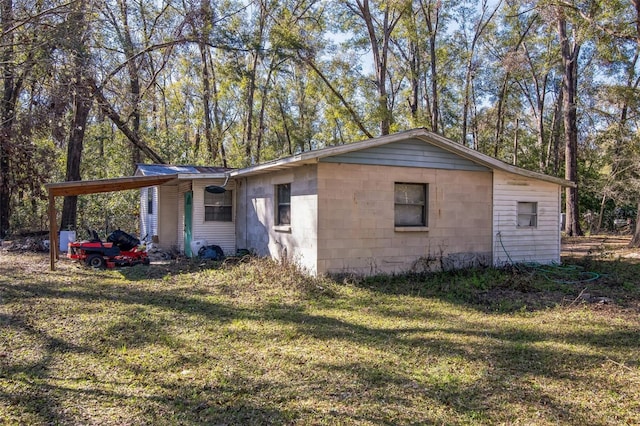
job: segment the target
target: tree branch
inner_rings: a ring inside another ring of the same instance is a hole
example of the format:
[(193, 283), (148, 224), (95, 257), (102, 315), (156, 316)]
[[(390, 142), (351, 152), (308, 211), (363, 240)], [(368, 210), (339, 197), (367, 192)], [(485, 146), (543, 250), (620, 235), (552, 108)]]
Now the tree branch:
[(323, 81), (335, 96), (340, 100), (343, 105), (347, 110), (358, 127), (368, 138), (375, 138), (364, 126), (361, 120), (355, 110), (351, 107), (343, 96), (335, 89), (331, 83), (318, 68), (315, 64), (311, 58), (305, 58), (300, 55), (299, 56), (302, 60), (309, 65), (309, 66)]
[(96, 81), (92, 80), (89, 83), (96, 101), (99, 107), (128, 139), (131, 143), (143, 152), (153, 161), (160, 164), (167, 164), (164, 160), (147, 145), (130, 129), (126, 123), (108, 101), (104, 95), (101, 88), (97, 86)]

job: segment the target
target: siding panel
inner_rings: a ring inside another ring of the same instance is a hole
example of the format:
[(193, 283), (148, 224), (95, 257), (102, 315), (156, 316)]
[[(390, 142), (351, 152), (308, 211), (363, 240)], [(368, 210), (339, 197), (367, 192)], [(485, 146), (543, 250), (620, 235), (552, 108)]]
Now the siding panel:
[(140, 189), (140, 204), (139, 208), (140, 216), (140, 233), (142, 237), (150, 233), (149, 232), (148, 207), (148, 202), (147, 204), (148, 196), (148, 188), (144, 188)]
[(193, 221), (192, 240), (206, 240), (208, 244), (220, 246), (226, 255), (230, 255), (235, 254), (236, 250), (235, 220), (236, 202), (236, 192), (233, 180), (228, 182), (226, 189), (233, 191), (233, 205), (232, 222), (205, 221), (205, 212), (204, 199), (205, 187), (209, 185), (222, 185), (225, 180), (209, 179), (195, 179), (192, 184), (193, 192)]
[[(149, 241), (152, 235), (156, 235), (158, 231), (158, 186), (151, 187), (146, 187), (141, 189), (140, 200), (140, 238)], [(152, 211), (150, 214), (148, 207), (149, 195), (152, 199)]]
[(172, 249), (177, 248), (178, 242), (178, 234), (177, 230), (178, 216), (178, 191), (176, 186), (162, 186), (158, 188), (158, 208), (155, 210), (158, 215), (158, 221), (157, 234), (149, 234), (152, 235), (158, 235), (159, 241), (159, 246), (165, 249)]
[(348, 153), (325, 158), (320, 160), (321, 162), (372, 165), (429, 168), (449, 170), (484, 171), (489, 171), (489, 169), (457, 155), (437, 147), (418, 140), (408, 140)]
[[(395, 167), (349, 164), (324, 164), (318, 165), (318, 273), (369, 275), (402, 273), (408, 271), (427, 271), (491, 264), (492, 250), (492, 173), (486, 172), (464, 171), (414, 167)], [(428, 183), (428, 226), (415, 231), (395, 226), (395, 191), (394, 182)]]
[(184, 226), (185, 222), (184, 217), (184, 193), (190, 191), (191, 191), (191, 181), (184, 182), (180, 182), (178, 186), (177, 203), (178, 212), (177, 231), (176, 229), (177, 235), (178, 247), (180, 251), (184, 252)]
[[(560, 189), (559, 185), (528, 178), (516, 176), (500, 171), (494, 171), (494, 264), (498, 266), (513, 262), (518, 263), (530, 262), (537, 263), (560, 263), (560, 238), (559, 203)], [(516, 226), (518, 202), (537, 202), (537, 228), (520, 228)]]

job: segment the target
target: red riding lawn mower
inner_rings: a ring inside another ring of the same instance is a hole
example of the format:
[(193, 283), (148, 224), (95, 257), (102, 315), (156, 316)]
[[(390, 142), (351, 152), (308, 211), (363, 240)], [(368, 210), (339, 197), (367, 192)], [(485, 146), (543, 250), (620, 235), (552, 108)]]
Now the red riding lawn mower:
[(77, 242), (70, 242), (68, 246), (68, 258), (82, 262), (84, 262), (87, 266), (95, 268), (111, 268), (125, 266), (133, 266), (139, 264), (149, 265), (150, 261), (145, 247), (140, 246), (140, 240), (120, 230), (115, 230), (107, 238), (107, 242), (102, 242), (95, 231), (90, 231), (91, 239)]

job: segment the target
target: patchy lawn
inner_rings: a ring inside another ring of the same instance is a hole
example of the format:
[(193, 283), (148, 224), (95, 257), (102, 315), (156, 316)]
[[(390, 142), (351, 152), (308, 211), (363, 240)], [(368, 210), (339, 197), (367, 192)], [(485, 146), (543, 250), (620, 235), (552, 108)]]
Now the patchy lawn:
[(144, 424), (356, 424), (360, 425), (457, 424), (640, 424), (640, 267), (637, 260), (615, 257), (604, 248), (570, 260), (573, 266), (561, 268), (521, 268), (337, 281), (310, 278), (297, 274), (294, 268), (259, 260), (228, 267), (187, 263), (102, 271), (86, 269), (62, 260), (58, 271), (49, 272), (46, 255), (0, 253), (0, 424), (90, 424), (101, 425)]

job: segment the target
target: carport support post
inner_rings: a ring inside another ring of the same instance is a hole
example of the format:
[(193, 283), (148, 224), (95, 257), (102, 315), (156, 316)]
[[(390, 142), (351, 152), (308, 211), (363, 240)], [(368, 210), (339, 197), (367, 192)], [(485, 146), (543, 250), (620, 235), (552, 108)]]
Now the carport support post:
[(73, 196), (118, 191), (136, 189), (152, 186), (161, 185), (173, 181), (178, 181), (179, 174), (168, 174), (170, 175), (137, 176), (89, 181), (71, 181), (47, 184), (45, 186), (48, 191), (48, 205), (50, 253), (50, 269), (55, 271), (55, 264), (59, 257), (59, 242), (56, 218), (55, 196)]
[(50, 230), (49, 235), (50, 266), (50, 270), (53, 271), (55, 270), (55, 263), (58, 258), (57, 225), (56, 218), (55, 197), (52, 193), (51, 189), (49, 189), (48, 200), (49, 201), (48, 206), (49, 226)]

